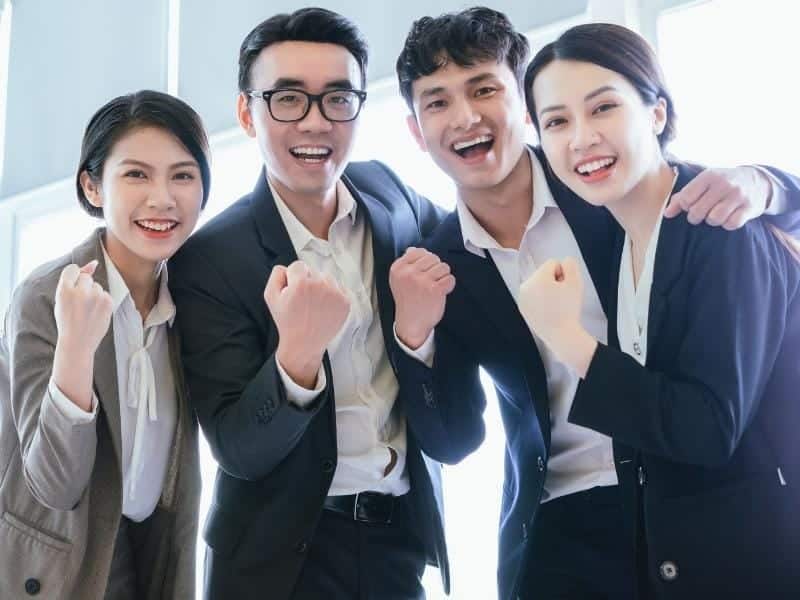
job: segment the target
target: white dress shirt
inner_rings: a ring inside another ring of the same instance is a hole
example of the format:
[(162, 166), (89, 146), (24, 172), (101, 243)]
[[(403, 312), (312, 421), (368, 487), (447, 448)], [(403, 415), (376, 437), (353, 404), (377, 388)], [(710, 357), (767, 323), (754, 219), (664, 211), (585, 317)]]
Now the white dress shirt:
[[(617, 332), (621, 350), (635, 359), (642, 365), (646, 364), (649, 311), (650, 300), (654, 271), (654, 266), (663, 217), (662, 209), (649, 240), (638, 282), (634, 283), (634, 272), (630, 238), (626, 233), (620, 263), (618, 286), (618, 295)], [(672, 193), (671, 190), (662, 203), (665, 207)], [(678, 174), (676, 169), (673, 189)]]
[[(109, 292), (113, 301), (112, 319), (121, 426), (123, 490), (122, 514), (132, 520), (139, 522), (150, 516), (159, 502), (172, 449), (177, 417), (177, 397), (168, 344), (167, 327), (171, 327), (175, 316), (175, 307), (168, 289), (166, 264), (162, 270), (157, 301), (143, 323), (123, 278), (104, 249), (104, 259), (109, 281)], [(85, 412), (64, 396), (51, 379), (48, 389), (56, 406), (63, 415), (74, 423), (89, 422), (97, 418), (97, 397), (92, 398), (92, 412)]]
[[(372, 239), (367, 221), (346, 186), (340, 181), (337, 185), (337, 214), (329, 229), (328, 240), (317, 238), (300, 222), (270, 184), (271, 192), (298, 258), (317, 271), (332, 276), (347, 294), (350, 302), (350, 312), (341, 330), (328, 346), (327, 350), (334, 378), (338, 460), (329, 495), (349, 495), (367, 490), (402, 496), (411, 488), (406, 470), (406, 423), (395, 403), (399, 387), (386, 351), (380, 321), (375, 283)], [(278, 361), (277, 367), (289, 400), (300, 406), (307, 406), (327, 385), (324, 370), (318, 372), (316, 389), (308, 390), (293, 382)], [(392, 458), (392, 449), (396, 455), (396, 463), (390, 472), (383, 475)]]
[[(457, 210), (466, 250), (485, 258), (487, 252), (491, 255), (508, 290), (517, 302), (520, 286), (547, 259), (572, 256), (578, 261), (585, 281), (581, 321), (588, 332), (602, 343), (607, 341), (607, 319), (575, 238), (563, 214), (556, 204), (548, 185), (541, 165), (534, 153), (530, 151), (533, 185), (533, 209), (519, 248), (503, 248), (478, 222), (461, 199), (457, 199)], [(589, 429), (569, 423), (567, 419), (579, 381), (578, 375), (558, 360), (542, 341), (534, 335), (546, 372), (550, 405), (551, 445), (542, 502), (598, 486), (616, 485), (618, 481), (615, 469), (611, 438)], [(398, 340), (400, 345), (406, 352), (431, 366), (435, 350), (431, 336), (418, 350), (412, 351)]]

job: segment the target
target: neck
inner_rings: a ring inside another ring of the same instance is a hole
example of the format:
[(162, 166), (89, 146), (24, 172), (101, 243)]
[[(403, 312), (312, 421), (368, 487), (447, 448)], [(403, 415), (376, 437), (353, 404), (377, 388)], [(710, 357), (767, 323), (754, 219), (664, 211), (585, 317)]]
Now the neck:
[(644, 252), (648, 244), (660, 215), (663, 210), (665, 201), (672, 189), (675, 176), (671, 166), (661, 157), (633, 189), (624, 197), (606, 206), (623, 228), (633, 244), (634, 249), (640, 249)]
[(303, 193), (292, 190), (276, 179), (270, 177), (269, 181), (289, 209), (302, 224), (317, 238), (327, 240), (329, 229), (337, 214), (337, 188), (336, 184), (321, 193)]
[(502, 247), (518, 249), (520, 245), (533, 208), (533, 188), (531, 160), (524, 146), (516, 164), (508, 176), (496, 185), (486, 188), (458, 188), (458, 194), (478, 222)]
[(130, 293), (136, 308), (144, 321), (158, 299), (159, 279), (166, 261), (155, 262), (143, 258), (133, 253), (112, 235), (106, 232), (104, 241), (107, 254), (120, 274)]

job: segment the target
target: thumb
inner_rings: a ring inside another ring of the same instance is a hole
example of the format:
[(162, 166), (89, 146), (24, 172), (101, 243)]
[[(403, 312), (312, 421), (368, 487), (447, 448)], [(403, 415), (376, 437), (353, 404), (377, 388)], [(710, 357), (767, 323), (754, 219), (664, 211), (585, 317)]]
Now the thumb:
[(98, 259), (94, 259), (79, 269), (81, 271), (79, 272), (87, 274), (91, 276), (94, 274), (99, 263)]
[(281, 292), (285, 289), (288, 283), (287, 272), (287, 268), (281, 265), (273, 267), (267, 282), (264, 294), (265, 298), (269, 304), (271, 304), (276, 301)]
[(578, 263), (573, 257), (568, 257), (561, 262), (562, 276), (562, 280), (572, 281), (580, 279), (580, 271)]

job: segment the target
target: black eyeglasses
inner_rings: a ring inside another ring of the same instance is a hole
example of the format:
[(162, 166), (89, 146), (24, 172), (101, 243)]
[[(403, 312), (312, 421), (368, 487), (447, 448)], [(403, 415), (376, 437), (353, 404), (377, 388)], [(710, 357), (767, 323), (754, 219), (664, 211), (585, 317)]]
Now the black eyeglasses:
[(284, 122), (294, 122), (303, 120), (310, 110), (312, 102), (316, 102), (324, 118), (332, 122), (347, 122), (356, 119), (368, 94), (364, 91), (347, 89), (336, 89), (327, 91), (320, 94), (310, 94), (300, 89), (283, 88), (270, 90), (249, 90), (245, 92), (250, 97), (263, 99), (266, 103), (271, 117), (277, 121)]

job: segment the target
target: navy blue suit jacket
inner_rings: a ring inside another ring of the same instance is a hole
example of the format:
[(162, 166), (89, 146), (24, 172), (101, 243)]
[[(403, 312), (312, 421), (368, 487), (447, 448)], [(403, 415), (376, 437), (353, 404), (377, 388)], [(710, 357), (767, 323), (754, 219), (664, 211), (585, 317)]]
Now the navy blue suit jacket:
[[(682, 600), (714, 598), (800, 598), (800, 401), (800, 264), (760, 220), (734, 232), (691, 225), (682, 217), (663, 221), (656, 255), (649, 313), (646, 368), (612, 345), (598, 347), (586, 376), (578, 386), (569, 420), (613, 437), (616, 453), (629, 459), (637, 474), (626, 483), (636, 490), (644, 521), (637, 524), (649, 597)], [(693, 168), (679, 164), (678, 190), (697, 173)], [(609, 330), (616, 333), (617, 313), (615, 296), (609, 306)], [(621, 247), (618, 243), (610, 281), (618, 280)], [(619, 477), (632, 478), (632, 469), (625, 469)]]
[[(478, 369), (482, 366), (494, 380), (506, 437), (499, 543), (498, 571), (499, 599), (516, 598), (528, 547), (528, 533), (532, 528), (541, 499), (550, 447), (550, 420), (546, 373), (537, 348), (527, 326), (492, 260), (477, 256), (465, 249), (456, 212), (449, 214), (424, 245), (450, 265), (457, 285), (448, 297), (444, 317), (436, 329), (434, 366), (430, 369), (402, 353), (397, 359), (407, 396), (405, 404), (409, 425), (426, 454), (447, 463), (456, 463), (476, 449), (483, 440), (485, 397), (480, 388)], [(616, 308), (615, 262), (622, 231), (607, 210), (589, 205), (571, 192), (553, 175), (540, 148), (533, 149), (544, 166), (551, 191), (575, 236), (606, 315), (614, 315)], [(636, 515), (636, 467), (627, 448), (615, 446), (616, 469), (629, 515)], [(800, 209), (800, 179), (772, 170), (788, 189), (793, 208)], [(800, 211), (774, 219), (786, 229), (800, 228)], [(633, 520), (629, 528), (632, 544), (638, 531)], [(608, 333), (616, 340), (614, 328)]]
[[(276, 369), (275, 354), (279, 334), (263, 300), (263, 289), (274, 265), (290, 265), (297, 257), (262, 171), (254, 189), (196, 232), (170, 262), (170, 286), (181, 319), (182, 352), (190, 399), (219, 467), (203, 537), (217, 556), (223, 557), (231, 570), (212, 568), (206, 574), (206, 594), (211, 597), (288, 599), (301, 570), (308, 545), (313, 536), (336, 468), (337, 450), (334, 396), (336, 381), (326, 354), (323, 362), (329, 386), (307, 410), (289, 403)], [(390, 359), (397, 355), (393, 332), (394, 304), (388, 282), (389, 265), (410, 245), (416, 244), (441, 221), (441, 211), (406, 187), (383, 164), (374, 162), (349, 164), (342, 179), (367, 217), (373, 242), (375, 280), (382, 329)], [(422, 455), (412, 432), (408, 436), (407, 467), (411, 482), (410, 511), (418, 535), (425, 545), (430, 563), (440, 567), (445, 589), (449, 589), (449, 573), (442, 518), (441, 464)]]

